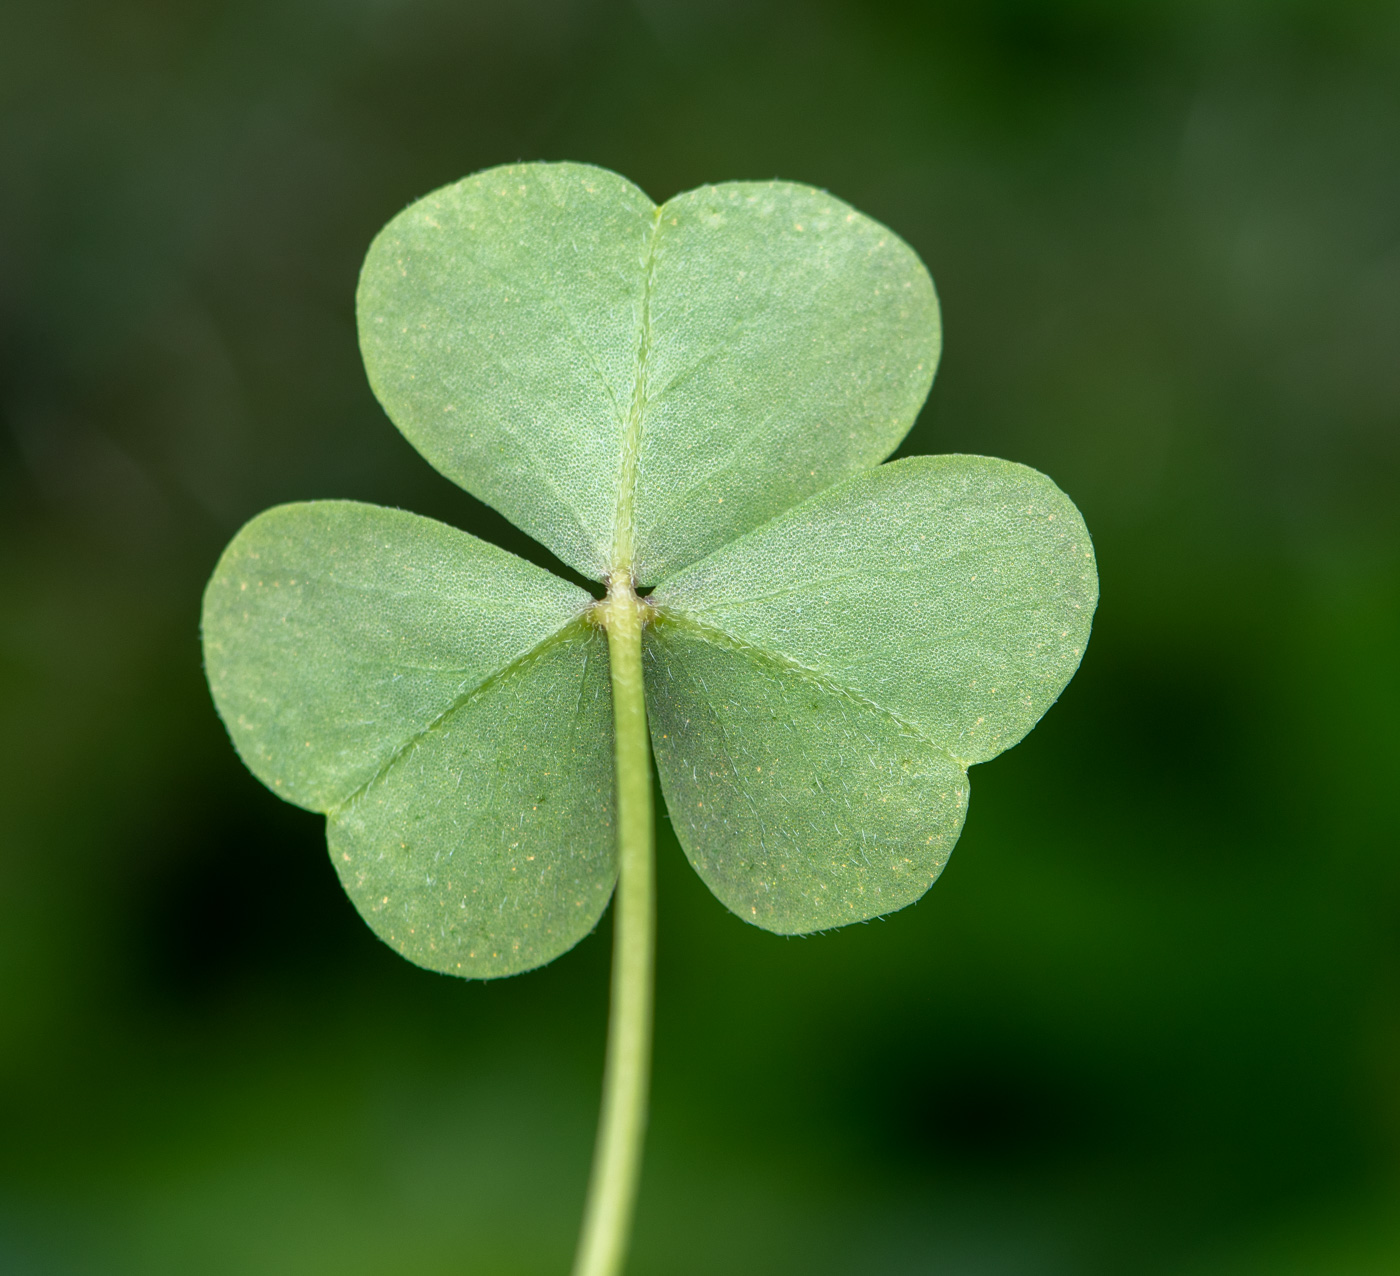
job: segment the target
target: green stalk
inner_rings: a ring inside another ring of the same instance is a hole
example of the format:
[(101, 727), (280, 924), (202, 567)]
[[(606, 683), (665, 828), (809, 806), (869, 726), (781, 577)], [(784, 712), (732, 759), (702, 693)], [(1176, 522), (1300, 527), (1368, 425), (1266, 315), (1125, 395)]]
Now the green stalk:
[(641, 637), (647, 606), (636, 594), (627, 573), (619, 572), (611, 580), (607, 599), (598, 609), (608, 631), (614, 716), (619, 878), (614, 900), (614, 944), (609, 1025), (602, 1105), (586, 1209), (572, 1276), (618, 1276), (625, 1261), (630, 1236), (646, 1124), (651, 1046), (654, 973), (655, 898), (652, 791), (641, 657)]

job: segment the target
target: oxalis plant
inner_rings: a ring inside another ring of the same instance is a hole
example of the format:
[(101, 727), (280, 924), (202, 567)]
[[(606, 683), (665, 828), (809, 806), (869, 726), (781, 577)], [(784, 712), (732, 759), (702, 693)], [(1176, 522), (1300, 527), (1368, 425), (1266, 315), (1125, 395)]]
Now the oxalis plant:
[(358, 333), (372, 389), (397, 427), (436, 469), (502, 513), (577, 572), (606, 586), (602, 598), (469, 534), (409, 512), (339, 499), (280, 505), (249, 521), (223, 553), (204, 596), (203, 642), (212, 695), (241, 758), (279, 797), (326, 815), (330, 854), (343, 886), (371, 929), (413, 963), (473, 980), (510, 976), (552, 961), (589, 933), (616, 894), (610, 1017), (601, 1118), (575, 1276), (611, 1276), (625, 1261), (646, 1116), (652, 1018), (655, 911), (651, 757), (680, 846), (715, 896), (742, 920), (784, 936), (819, 931), (890, 913), (919, 899), (943, 869), (968, 811), (968, 769), (1019, 742), (1061, 693), (1084, 653), (1098, 592), (1093, 549), (1079, 511), (1047, 477), (1018, 463), (970, 455), (918, 456), (880, 465), (908, 432), (931, 386), (942, 342), (935, 287), (917, 255), (894, 233), (820, 190), (783, 182), (707, 185), (657, 206), (634, 184), (601, 168), (565, 163), (493, 168), (426, 196), (393, 219), (372, 242), (358, 288)]

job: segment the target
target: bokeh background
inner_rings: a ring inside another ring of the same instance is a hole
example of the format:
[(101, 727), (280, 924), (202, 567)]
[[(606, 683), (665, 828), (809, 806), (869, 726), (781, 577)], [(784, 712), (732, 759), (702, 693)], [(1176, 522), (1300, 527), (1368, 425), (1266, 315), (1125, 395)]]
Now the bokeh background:
[(1081, 674), (1026, 743), (975, 773), (970, 821), (946, 874), (921, 903), (884, 921), (799, 941), (748, 929), (710, 897), (663, 828), (655, 1102), (633, 1273), (1380, 1276), (1400, 1268), (1400, 6), (1363, 0), (991, 0), (976, 4), (755, 0), (7, 0), (0, 26), (0, 1273), (76, 1276), (529, 1276), (566, 1271), (582, 1200), (601, 1073), (609, 924), (547, 970), (492, 985), (461, 983), (409, 967), (370, 935), (336, 885), (317, 818), (279, 803), (237, 763), (203, 687), (196, 625), (201, 587), (226, 539), (254, 512), (288, 498), (351, 497), (412, 507), (538, 556), (503, 520), (434, 474), (381, 415), (359, 366), (351, 302), (359, 263), (373, 232), (410, 199), (478, 168), (523, 158), (575, 158), (617, 168), (659, 199), (708, 180), (781, 176), (825, 186), (898, 230), (929, 262), (945, 306), (945, 362), (907, 451), (989, 452), (1041, 467), (1078, 501), (1098, 544), (1104, 598)]

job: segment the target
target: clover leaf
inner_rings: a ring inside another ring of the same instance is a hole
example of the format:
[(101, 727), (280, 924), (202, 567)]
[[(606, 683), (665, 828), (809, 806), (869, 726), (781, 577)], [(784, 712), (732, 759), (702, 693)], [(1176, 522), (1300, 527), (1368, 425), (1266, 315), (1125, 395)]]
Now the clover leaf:
[(326, 814), (331, 855), (348, 895), (374, 930), (413, 962), (475, 979), (510, 975), (552, 960), (592, 930), (617, 886), (613, 1002), (603, 1120), (576, 1274), (602, 1276), (623, 1263), (645, 1114), (654, 928), (650, 755), (682, 848), (715, 894), (742, 919), (778, 933), (810, 932), (887, 913), (919, 899), (944, 866), (968, 809), (967, 769), (1021, 740), (1063, 690), (1084, 653), (1098, 592), (1093, 550), (1078, 510), (1043, 474), (1009, 462), (970, 456), (915, 457), (880, 465), (911, 428), (940, 357), (940, 313), (929, 273), (898, 236), (824, 192), (784, 182), (707, 185), (657, 206), (618, 174), (579, 164), (527, 164), (488, 170), (423, 198), (391, 221), (370, 246), (357, 294), (361, 345), (372, 388), (395, 424), (436, 468), (508, 517), (576, 570), (608, 585), (604, 600), (468, 534), (407, 512), (340, 500), (278, 506), (250, 521), (225, 551), (204, 595), (203, 637), (212, 696), (244, 762), (281, 797)]

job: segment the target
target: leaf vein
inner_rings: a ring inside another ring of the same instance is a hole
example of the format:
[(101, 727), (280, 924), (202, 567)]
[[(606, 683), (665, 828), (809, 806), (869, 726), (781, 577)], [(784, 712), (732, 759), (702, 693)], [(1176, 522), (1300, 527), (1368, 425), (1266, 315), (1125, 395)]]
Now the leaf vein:
[(359, 785), (343, 799), (326, 810), (327, 816), (336, 816), (349, 807), (383, 779), (428, 736), (443, 728), (450, 718), (499, 684), (530, 666), (555, 647), (577, 636), (589, 623), (581, 617), (575, 617), (532, 647), (457, 696), (435, 717), (404, 740), (376, 770), (374, 774)]
[(841, 697), (875, 711), (887, 718), (903, 731), (929, 747), (938, 751), (965, 769), (972, 763), (957, 756), (947, 746), (933, 739), (922, 729), (902, 715), (866, 695), (844, 685), (823, 672), (802, 663), (785, 654), (747, 642), (729, 633), (717, 625), (701, 620), (693, 615), (668, 608), (658, 612), (655, 623), (670, 623), (691, 631), (696, 637), (759, 663), (763, 663), (796, 675), (827, 694)]

